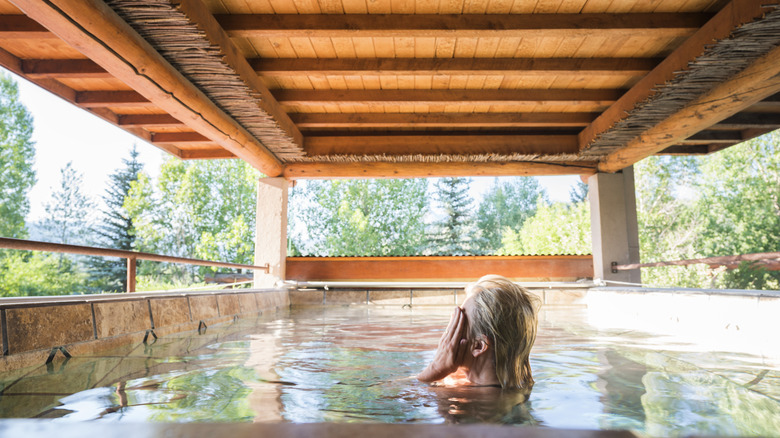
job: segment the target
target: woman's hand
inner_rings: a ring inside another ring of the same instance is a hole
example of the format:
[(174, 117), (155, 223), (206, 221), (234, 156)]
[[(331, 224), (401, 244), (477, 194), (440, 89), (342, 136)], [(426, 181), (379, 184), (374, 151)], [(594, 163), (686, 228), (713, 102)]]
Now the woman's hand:
[(435, 356), (433, 360), (417, 377), (420, 381), (429, 382), (440, 380), (457, 370), (463, 363), (468, 347), (464, 335), (466, 315), (460, 307), (456, 307), (454, 312), (446, 329), (439, 342)]

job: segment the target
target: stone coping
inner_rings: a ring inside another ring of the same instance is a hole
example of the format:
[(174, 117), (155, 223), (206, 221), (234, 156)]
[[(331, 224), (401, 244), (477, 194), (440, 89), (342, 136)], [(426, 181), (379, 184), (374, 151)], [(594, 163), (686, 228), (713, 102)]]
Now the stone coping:
[(632, 293), (650, 294), (655, 293), (685, 295), (729, 296), (760, 297), (775, 297), (780, 298), (780, 291), (766, 290), (752, 290), (730, 289), (704, 289), (682, 288), (664, 288), (642, 287), (592, 287), (588, 291), (599, 292)]
[(110, 293), (100, 294), (70, 295), (48, 296), (13, 297), (0, 297), (0, 309), (4, 308), (55, 305), (65, 303), (90, 303), (104, 301), (129, 301), (142, 299), (197, 296), (204, 295), (227, 294), (238, 294), (272, 292), (282, 291), (287, 289), (264, 288), (260, 289), (232, 289), (226, 290), (222, 289), (210, 290), (186, 291), (133, 292)]

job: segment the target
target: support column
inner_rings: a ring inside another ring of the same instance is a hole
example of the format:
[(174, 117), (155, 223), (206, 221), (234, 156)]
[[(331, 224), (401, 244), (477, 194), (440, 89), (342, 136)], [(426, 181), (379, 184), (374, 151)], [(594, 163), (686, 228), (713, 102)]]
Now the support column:
[(262, 271), (255, 271), (254, 278), (256, 288), (265, 288), (274, 287), (277, 282), (285, 279), (285, 272), (287, 252), (287, 222), (288, 192), (289, 182), (283, 178), (260, 178), (258, 184), (256, 226), (255, 265), (269, 264), (270, 269), (267, 274)]
[(588, 179), (591, 214), (591, 226), (593, 250), (594, 279), (634, 283), (641, 283), (640, 269), (612, 272), (612, 263), (622, 264), (639, 263), (639, 252), (638, 229), (633, 167), (627, 167), (619, 173), (611, 174), (600, 173), (592, 176)]

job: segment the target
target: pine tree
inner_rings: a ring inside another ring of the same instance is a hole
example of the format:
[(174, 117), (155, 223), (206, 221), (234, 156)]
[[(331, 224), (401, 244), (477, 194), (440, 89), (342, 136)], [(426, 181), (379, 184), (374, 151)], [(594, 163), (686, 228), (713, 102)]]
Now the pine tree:
[[(105, 204), (102, 216), (94, 230), (97, 237), (95, 244), (96, 246), (127, 250), (133, 250), (135, 246), (135, 234), (132, 221), (124, 207), (125, 200), (131, 188), (131, 183), (137, 180), (139, 172), (143, 169), (143, 164), (138, 161), (138, 152), (135, 144), (131, 149), (129, 159), (123, 159), (124, 166), (109, 176), (110, 182), (103, 198)], [(101, 258), (93, 258), (90, 263), (90, 282), (93, 288), (106, 291), (126, 291), (127, 282), (126, 278), (127, 270), (125, 259)]]
[(61, 170), (61, 186), (52, 192), (52, 199), (44, 206), (47, 214), (42, 223), (42, 227), (45, 231), (49, 240), (65, 244), (84, 244), (90, 225), (90, 213), (94, 206), (92, 200), (81, 191), (83, 175), (72, 167), (72, 162), (68, 162)]
[(583, 202), (588, 198), (589, 188), (588, 184), (581, 181), (579, 181), (569, 190), (570, 203), (576, 203)]
[(447, 177), (439, 179), (435, 185), (436, 191), (434, 197), (443, 213), (443, 217), (433, 224), (432, 231), (429, 235), (429, 247), (432, 252), (439, 254), (477, 254), (481, 252), (479, 240), (476, 236), (476, 226), (471, 210), (473, 201), (469, 194), (470, 178)]

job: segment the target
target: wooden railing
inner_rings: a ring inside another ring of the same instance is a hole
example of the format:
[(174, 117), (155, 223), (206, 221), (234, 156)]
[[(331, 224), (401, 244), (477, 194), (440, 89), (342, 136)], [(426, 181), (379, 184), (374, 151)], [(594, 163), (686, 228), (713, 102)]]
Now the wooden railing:
[(136, 274), (137, 260), (145, 260), (161, 262), (178, 263), (204, 266), (259, 270), (269, 271), (269, 264), (259, 266), (231, 263), (162, 255), (150, 253), (96, 247), (62, 244), (0, 237), (0, 248), (75, 254), (93, 256), (127, 258), (127, 292), (135, 292), (136, 286)]
[(675, 266), (685, 266), (695, 264), (706, 264), (711, 267), (724, 266), (728, 269), (735, 269), (743, 262), (753, 262), (758, 266), (768, 270), (780, 270), (780, 252), (769, 252), (767, 253), (758, 253), (728, 256), (720, 256), (694, 259), (645, 263), (627, 264), (623, 265), (613, 264), (612, 269), (616, 271), (631, 270), (648, 267)]

